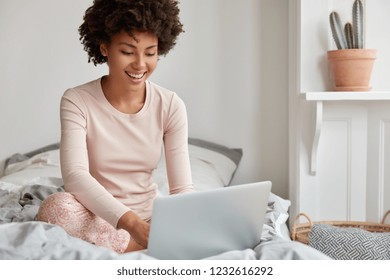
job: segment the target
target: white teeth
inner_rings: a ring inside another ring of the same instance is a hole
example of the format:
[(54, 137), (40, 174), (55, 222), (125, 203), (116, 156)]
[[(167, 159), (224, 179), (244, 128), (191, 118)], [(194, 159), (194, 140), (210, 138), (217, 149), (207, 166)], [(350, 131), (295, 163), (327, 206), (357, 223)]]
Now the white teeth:
[(132, 78), (137, 79), (141, 79), (145, 74), (146, 73), (136, 74), (126, 73)]

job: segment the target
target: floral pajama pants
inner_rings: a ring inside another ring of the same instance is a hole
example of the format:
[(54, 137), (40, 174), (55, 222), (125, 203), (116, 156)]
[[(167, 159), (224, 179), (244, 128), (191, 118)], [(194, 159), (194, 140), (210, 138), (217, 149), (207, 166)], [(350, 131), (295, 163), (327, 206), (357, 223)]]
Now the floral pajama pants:
[(82, 239), (90, 243), (116, 251), (118, 253), (123, 253), (127, 247), (131, 237), (127, 231), (120, 229), (116, 229), (106, 221), (95, 215), (87, 209), (79, 202), (75, 198), (72, 194), (65, 192), (53, 194), (46, 198), (42, 203), (38, 212), (37, 220), (61, 226), (70, 235)]

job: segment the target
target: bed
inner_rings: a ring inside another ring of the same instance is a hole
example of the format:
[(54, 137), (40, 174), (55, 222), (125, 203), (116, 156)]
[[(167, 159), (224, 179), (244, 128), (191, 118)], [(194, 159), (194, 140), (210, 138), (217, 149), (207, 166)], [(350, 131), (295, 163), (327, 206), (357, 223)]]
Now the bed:
[[(57, 142), (26, 154), (13, 154), (6, 160), (4, 176), (0, 178), (0, 259), (22, 260), (27, 259), (58, 259), (63, 260), (82, 259), (86, 260), (101, 259), (153, 259), (143, 252), (135, 252), (123, 254), (118, 254), (112, 251), (89, 243), (69, 235), (59, 226), (37, 221), (35, 218), (41, 202), (50, 194), (64, 191), (60, 169), (59, 146)], [(329, 259), (325, 255), (314, 249), (299, 242), (291, 241), (287, 224), (290, 201), (271, 193), (268, 204), (265, 220), (258, 223), (264, 222), (260, 243), (255, 247), (240, 251), (231, 251), (208, 258), (221, 260), (228, 259), (273, 259)], [(189, 138), (190, 159), (194, 184), (197, 191), (205, 191), (216, 188), (221, 188), (229, 186), (243, 154), (241, 149), (233, 149), (200, 139)], [(158, 195), (166, 195), (168, 190), (164, 157), (153, 174), (158, 186)]]

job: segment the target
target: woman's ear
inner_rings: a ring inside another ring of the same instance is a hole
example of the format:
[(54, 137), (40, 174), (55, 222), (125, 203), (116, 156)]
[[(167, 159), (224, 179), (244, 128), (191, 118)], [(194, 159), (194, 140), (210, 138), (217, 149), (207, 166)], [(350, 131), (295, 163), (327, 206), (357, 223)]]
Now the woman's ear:
[(102, 56), (106, 57), (108, 53), (107, 49), (107, 45), (105, 43), (101, 43), (100, 46), (100, 51), (102, 55)]

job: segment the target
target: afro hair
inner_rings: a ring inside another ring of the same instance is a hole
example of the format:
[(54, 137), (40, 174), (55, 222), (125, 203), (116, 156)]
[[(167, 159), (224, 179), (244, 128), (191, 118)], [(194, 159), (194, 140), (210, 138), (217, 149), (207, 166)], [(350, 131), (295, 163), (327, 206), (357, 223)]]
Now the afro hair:
[(107, 59), (100, 53), (100, 44), (105, 43), (109, 43), (112, 36), (123, 31), (127, 32), (130, 36), (134, 37), (132, 31), (149, 32), (156, 35), (158, 39), (158, 55), (165, 55), (175, 46), (178, 35), (184, 31), (179, 16), (180, 10), (178, 6), (178, 1), (172, 0), (94, 0), (92, 6), (87, 9), (84, 16), (84, 20), (79, 28), (80, 40), (84, 46), (84, 50), (88, 53), (88, 62), (92, 61), (95, 65), (105, 63)]

